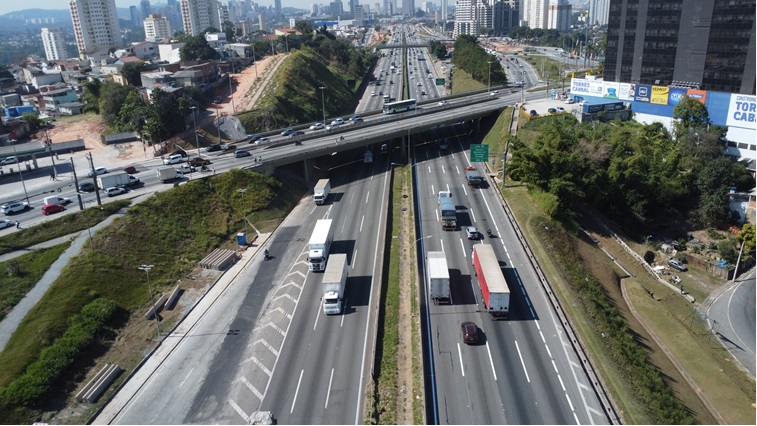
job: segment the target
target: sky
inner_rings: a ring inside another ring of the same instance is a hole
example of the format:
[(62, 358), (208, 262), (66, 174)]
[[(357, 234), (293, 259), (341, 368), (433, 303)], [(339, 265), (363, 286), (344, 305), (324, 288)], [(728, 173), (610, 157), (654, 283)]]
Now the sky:
[[(19, 10), (36, 8), (49, 9), (68, 9), (68, 0), (25, 0), (21, 1), (7, 0), (0, 0), (0, 15), (10, 12)], [(314, 2), (323, 3), (328, 3), (328, 0), (282, 0), (283, 6), (291, 6), (309, 9), (309, 4)], [(115, 0), (117, 7), (124, 8), (134, 5), (139, 6), (139, 0)], [(273, 4), (273, 0), (257, 0), (257, 3), (265, 6)], [(166, 4), (165, 0), (158, 1), (154, 0), (150, 3), (159, 4)], [(222, 0), (223, 4), (228, 1)], [(376, 1), (370, 1), (373, 3)]]

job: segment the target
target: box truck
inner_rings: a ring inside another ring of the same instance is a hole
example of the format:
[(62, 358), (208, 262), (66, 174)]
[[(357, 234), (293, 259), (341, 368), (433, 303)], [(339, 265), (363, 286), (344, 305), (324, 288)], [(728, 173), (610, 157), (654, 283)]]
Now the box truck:
[(473, 252), (473, 260), (474, 272), (478, 280), (480, 289), (486, 310), (494, 319), (507, 318), (509, 311), (510, 291), (502, 272), (492, 246), (488, 244), (475, 244)]
[(62, 205), (66, 205), (70, 203), (72, 201), (68, 198), (63, 197), (55, 196), (44, 197), (44, 205), (55, 204)]
[(346, 254), (340, 253), (331, 255), (323, 277), (322, 286), (322, 298), (323, 312), (328, 315), (337, 315), (342, 313), (342, 303), (347, 276), (347, 268), (346, 270), (347, 259)]
[(467, 167), (465, 175), (468, 185), (477, 188), (482, 186), (484, 179), (479, 173), (475, 167)]
[(441, 215), (442, 229), (445, 230), (456, 230), (456, 207), (450, 196), (447, 198), (439, 198), (439, 206)]
[(441, 300), (451, 302), (450, 291), (450, 285), (449, 272), (446, 260), (445, 253), (441, 251), (432, 251), (427, 253), (427, 274), (429, 294), (435, 305)]
[(315, 227), (308, 245), (308, 258), (309, 270), (316, 272), (325, 270), (329, 254), (330, 247), (332, 240), (332, 219), (322, 219), (317, 221)]
[(183, 174), (179, 171), (171, 167), (162, 167), (157, 169), (157, 176), (160, 181), (164, 183), (175, 180), (183, 178)]
[(98, 177), (98, 184), (100, 189), (104, 189), (112, 187), (123, 187), (133, 185), (138, 183), (141, 181), (139, 179), (122, 171), (121, 173), (115, 173), (106, 175), (102, 175)]
[(331, 188), (329, 179), (320, 179), (316, 184), (314, 188), (314, 200), (317, 205), (321, 205), (325, 203), (328, 197)]

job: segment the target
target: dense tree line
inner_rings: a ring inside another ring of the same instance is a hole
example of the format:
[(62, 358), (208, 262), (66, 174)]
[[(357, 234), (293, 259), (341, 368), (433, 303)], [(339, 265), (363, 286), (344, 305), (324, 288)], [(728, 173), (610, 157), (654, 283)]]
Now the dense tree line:
[(428, 41), (428, 47), (429, 51), (432, 55), (436, 55), (438, 59), (445, 59), (448, 53), (445, 45), (439, 41), (433, 40)]
[(489, 73), (491, 68), (491, 85), (501, 85), (506, 84), (506, 78), (504, 70), (501, 65), (496, 56), (488, 54), (478, 43), (474, 36), (466, 35), (459, 35), (454, 44), (454, 52), (452, 60), (455, 66), (471, 74), (473, 79), (487, 85), (489, 81)]
[[(554, 217), (570, 215), (577, 200), (586, 201), (621, 222), (629, 225), (676, 220), (689, 220), (701, 226), (717, 226), (733, 222), (729, 207), (728, 189), (733, 187), (746, 192), (754, 186), (754, 181), (743, 165), (722, 154), (724, 146), (723, 129), (711, 125), (708, 119), (681, 121), (678, 137), (674, 139), (660, 124), (644, 125), (632, 122), (579, 124), (570, 115), (547, 120), (535, 120), (526, 127), (538, 127), (541, 136), (531, 145), (515, 137), (511, 141), (512, 160), (508, 164), (508, 175), (515, 180), (523, 181), (547, 194), (546, 213)], [(676, 108), (677, 115), (695, 108), (701, 112), (701, 108), (692, 104), (699, 101), (691, 100)]]

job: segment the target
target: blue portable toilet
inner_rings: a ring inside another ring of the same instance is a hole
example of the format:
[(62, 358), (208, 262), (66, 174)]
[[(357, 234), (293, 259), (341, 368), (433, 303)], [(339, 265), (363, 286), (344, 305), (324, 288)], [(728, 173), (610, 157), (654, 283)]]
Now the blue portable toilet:
[(246, 246), (247, 244), (246, 237), (246, 233), (244, 232), (239, 232), (237, 235), (237, 237), (238, 245), (242, 246)]

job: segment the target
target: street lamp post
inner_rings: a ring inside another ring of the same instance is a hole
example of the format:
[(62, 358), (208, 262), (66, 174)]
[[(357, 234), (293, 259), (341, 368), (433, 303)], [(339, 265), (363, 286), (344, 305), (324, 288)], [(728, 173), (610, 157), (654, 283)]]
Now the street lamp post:
[(255, 70), (256, 78), (256, 82), (258, 78), (257, 65), (257, 60), (255, 52), (254, 43), (255, 42), (251, 43), (253, 54), (253, 65)]
[[(154, 267), (154, 265), (143, 264), (137, 269), (145, 271), (147, 276), (148, 286), (150, 293), (150, 298), (152, 304), (154, 308), (154, 298), (149, 277), (149, 273), (150, 269)], [(161, 336), (159, 316), (157, 310), (154, 313), (156, 320), (156, 324), (157, 328), (158, 336)]]
[(324, 127), (326, 123), (325, 106), (325, 98), (324, 91), (326, 87), (322, 86), (318, 88), (321, 90), (322, 98), (322, 107), (323, 117), (323, 121)]
[(217, 119), (216, 120), (218, 124), (218, 132), (219, 142), (217, 143), (221, 144), (222, 143), (221, 134), (221, 123), (219, 113), (220, 107), (216, 106), (216, 115)]
[(24, 191), (27, 204), (29, 204), (29, 198), (27, 190), (25, 184), (23, 176), (21, 170), (21, 163), (15, 148), (15, 142), (17, 142), (17, 140), (10, 140), (12, 148), (13, 148), (14, 156), (16, 159), (18, 170), (19, 175)]
[(494, 61), (488, 61), (488, 91), (489, 95), (491, 91), (491, 66), (493, 62)]
[(196, 126), (196, 116), (195, 112), (197, 108), (196, 106), (191, 106), (190, 109), (192, 110), (194, 129), (197, 149), (198, 155), (198, 159), (200, 156), (200, 149), (198, 136)]

